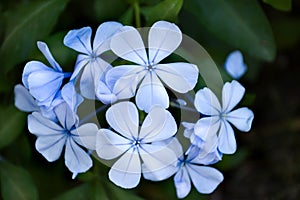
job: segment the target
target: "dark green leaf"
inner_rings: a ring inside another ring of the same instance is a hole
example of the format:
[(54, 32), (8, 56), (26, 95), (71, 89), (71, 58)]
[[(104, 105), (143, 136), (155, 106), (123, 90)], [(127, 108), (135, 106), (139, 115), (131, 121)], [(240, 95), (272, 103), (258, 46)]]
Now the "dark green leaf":
[(144, 15), (148, 26), (152, 25), (155, 22), (159, 20), (163, 20), (170, 21), (174, 22), (177, 18), (178, 14), (181, 9), (183, 4), (183, 0), (165, 0), (152, 7), (148, 7), (141, 9), (142, 14)]
[(0, 117), (0, 148), (1, 148), (9, 144), (23, 131), (25, 122), (26, 114), (19, 111), (13, 106), (11, 104), (11, 106), (3, 108), (3, 106), (0, 110), (1, 110)]
[(292, 1), (290, 0), (263, 0), (263, 2), (264, 2), (279, 10), (286, 11), (290, 11), (292, 6)]
[(14, 65), (25, 60), (28, 56), (33, 47), (36, 45), (36, 41), (44, 38), (52, 29), (56, 23), (59, 15), (63, 10), (68, 0), (51, 0), (41, 2), (24, 4), (20, 4), (16, 9), (5, 13), (6, 24), (7, 26), (5, 32), (5, 38), (0, 50), (0, 54), (1, 58), (6, 58), (2, 60), (1, 67), (5, 70), (3, 71), (8, 71), (14, 67)]
[(38, 192), (34, 183), (29, 173), (24, 169), (16, 166), (4, 161), (0, 161), (0, 170), (1, 184), (1, 188), (2, 196), (4, 200), (33, 200), (38, 199)]
[(54, 199), (57, 200), (69, 200), (73, 199), (80, 200), (84, 200), (89, 199), (91, 185), (87, 183), (80, 185), (67, 191), (61, 195)]
[(185, 8), (191, 12), (196, 16), (195, 22), (195, 29), (198, 22), (205, 27), (218, 38), (231, 45), (233, 48), (238, 49), (250, 55), (265, 61), (271, 61), (275, 58), (276, 49), (273, 34), (269, 23), (263, 11), (257, 1), (249, 0), (239, 1), (241, 0), (233, 0), (229, 1), (219, 0), (202, 1), (194, 0), (186, 1)]
[(143, 200), (143, 198), (136, 196), (133, 192), (129, 190), (123, 189), (109, 182), (109, 183), (106, 184), (107, 189), (109, 194), (110, 199), (119, 200), (127, 199), (134, 200)]
[(121, 16), (119, 20), (122, 24), (127, 25), (132, 25), (133, 19), (133, 8), (131, 7), (129, 7), (127, 11)]
[(94, 6), (95, 14), (98, 20), (102, 21), (107, 20), (116, 20), (125, 12), (128, 7), (128, 4), (123, 0), (97, 0), (96, 2), (95, 0)]
[(220, 162), (216, 164), (217, 168), (221, 170), (222, 171), (230, 170), (236, 167), (242, 163), (247, 157), (249, 153), (247, 149), (243, 148), (239, 148), (234, 155), (224, 155), (221, 162)]

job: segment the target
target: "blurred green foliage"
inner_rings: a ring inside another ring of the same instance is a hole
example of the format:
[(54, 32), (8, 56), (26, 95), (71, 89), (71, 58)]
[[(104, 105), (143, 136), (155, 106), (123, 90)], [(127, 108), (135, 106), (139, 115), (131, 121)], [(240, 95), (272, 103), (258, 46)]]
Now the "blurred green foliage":
[[(36, 40), (46, 41), (58, 62), (62, 64), (63, 70), (72, 70), (77, 55), (71, 50), (63, 46), (62, 40), (68, 30), (88, 26), (95, 28), (101, 23), (108, 20), (116, 20), (128, 25), (139, 26), (150, 26), (154, 22), (160, 20), (167, 20), (177, 23), (184, 33), (192, 37), (205, 47), (221, 70), (226, 55), (232, 50), (239, 49), (244, 53), (250, 70), (244, 80), (256, 81), (260, 67), (265, 62), (272, 62), (276, 56), (276, 44), (279, 50), (290, 48), (300, 42), (300, 17), (293, 17), (286, 15), (278, 17), (278, 10), (272, 10), (269, 5), (277, 9), (285, 11), (293, 10), (291, 0), (227, 0), (156, 0), (152, 1), (142, 0), (93, 0), (89, 1), (71, 0), (14, 0), (10, 1), (0, 1), (0, 75), (0, 167), (1, 195), (4, 200), (25, 199), (96, 199), (142, 199), (140, 197), (158, 199), (171, 199), (176, 197), (175, 190), (171, 179), (160, 183), (143, 182), (136, 190), (130, 191), (121, 189), (109, 182), (106, 174), (107, 168), (96, 161), (93, 169), (85, 175), (79, 176), (77, 180), (70, 180), (71, 174), (63, 167), (63, 158), (54, 163), (48, 163), (35, 151), (34, 144), (35, 138), (29, 134), (25, 125), (27, 115), (15, 109), (13, 105), (13, 86), (21, 81), (22, 70), (26, 62), (33, 59), (45, 61), (36, 47)], [(247, 158), (248, 153), (247, 149), (243, 149), (236, 155), (224, 158), (224, 164), (220, 163), (220, 169), (229, 170), (234, 168)], [(187, 199), (206, 199), (207, 195), (200, 195), (194, 189)], [(250, 94), (243, 103), (249, 106), (254, 101), (255, 95)], [(223, 73), (223, 80), (231, 79)]]

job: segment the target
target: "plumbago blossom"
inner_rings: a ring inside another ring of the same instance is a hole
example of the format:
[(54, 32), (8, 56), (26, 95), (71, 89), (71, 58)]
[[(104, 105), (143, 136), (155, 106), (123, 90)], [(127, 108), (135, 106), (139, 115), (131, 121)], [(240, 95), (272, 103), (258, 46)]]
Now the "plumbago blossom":
[(233, 78), (237, 80), (241, 78), (245, 73), (247, 70), (247, 66), (244, 62), (243, 60), (243, 56), (241, 52), (237, 50), (232, 52), (227, 56), (224, 66), (224, 67), (228, 74)]
[[(23, 85), (19, 84), (14, 87), (15, 99), (15, 106), (21, 110), (28, 113), (28, 131), (37, 136), (35, 147), (50, 163), (56, 160), (64, 153), (65, 166), (73, 173), (73, 179), (79, 173), (85, 172), (91, 168), (93, 164), (91, 153), (100, 160), (114, 160), (108, 175), (109, 180), (123, 188), (127, 189), (136, 187), (142, 178), (153, 181), (160, 181), (173, 177), (178, 199), (187, 196), (193, 184), (199, 193), (207, 194), (213, 192), (223, 179), (222, 173), (209, 166), (221, 160), (223, 154), (230, 154), (236, 152), (236, 142), (231, 124), (241, 131), (249, 131), (253, 120), (253, 112), (247, 108), (240, 108), (233, 110), (242, 98), (245, 92), (244, 87), (236, 81), (224, 84), (221, 103), (209, 88), (200, 89), (196, 94), (194, 104), (201, 117), (196, 123), (188, 122), (182, 122), (185, 131), (180, 132), (172, 112), (167, 110), (170, 99), (164, 84), (171, 90), (181, 93), (186, 93), (194, 88), (198, 79), (198, 69), (196, 65), (183, 62), (163, 63), (163, 60), (173, 53), (181, 43), (182, 35), (180, 30), (175, 24), (164, 21), (155, 22), (149, 30), (148, 39), (148, 44), (146, 48), (138, 30), (130, 26), (124, 26), (117, 22), (105, 22), (99, 26), (92, 41), (92, 28), (86, 27), (69, 31), (65, 37), (63, 43), (79, 53), (74, 68), (74, 72), (64, 72), (52, 55), (46, 44), (38, 41), (37, 46), (49, 63), (50, 67), (39, 61), (30, 61), (25, 66), (22, 77)], [(85, 99), (94, 99), (110, 106), (104, 114), (109, 127), (98, 128), (96, 124), (88, 122), (90, 116), (97, 113), (90, 114), (82, 119), (79, 118), (78, 109)], [(104, 59), (99, 56), (110, 49), (116, 56), (134, 64), (112, 66)], [(184, 154), (179, 138), (179, 133), (190, 139), (189, 147)], [(232, 55), (226, 62), (227, 68), (231, 70), (231, 63), (242, 62), (239, 55)], [(187, 105), (178, 99), (174, 101), (183, 108)], [(129, 99), (135, 97), (135, 104)], [(236, 74), (242, 75), (241, 70)]]
[(222, 105), (219, 101), (215, 94), (208, 88), (201, 89), (196, 93), (194, 105), (199, 112), (207, 117), (200, 118), (194, 126), (191, 124), (185, 124), (189, 132), (185, 135), (190, 138), (192, 144), (194, 144), (200, 147), (206, 142), (210, 143), (211, 148), (210, 152), (217, 156), (223, 154), (231, 154), (235, 152), (237, 147), (233, 129), (229, 123), (233, 124), (238, 130), (246, 132), (250, 130), (254, 116), (253, 112), (249, 109), (245, 107), (232, 110), (240, 101), (244, 95), (246, 89), (241, 84), (234, 80), (230, 82), (225, 83), (222, 90)]
[(198, 70), (197, 66), (189, 63), (180, 62), (174, 63), (160, 64), (161, 61), (172, 53), (179, 45), (182, 39), (182, 35), (180, 29), (174, 24), (163, 21), (158, 21), (150, 29), (148, 37), (148, 56), (145, 47), (139, 32), (134, 28), (130, 26), (123, 26), (111, 39), (111, 50), (118, 56), (128, 61), (135, 63), (135, 65), (123, 65), (117, 66), (108, 71), (106, 77), (106, 84), (113, 86), (112, 91), (115, 94), (121, 99), (130, 98), (134, 96), (138, 84), (141, 83), (138, 89), (135, 97), (136, 103), (139, 109), (149, 113), (152, 106), (159, 105), (167, 109), (169, 105), (169, 98), (166, 90), (162, 83), (163, 82), (172, 89), (180, 93), (185, 93), (193, 89), (197, 82), (198, 76)]

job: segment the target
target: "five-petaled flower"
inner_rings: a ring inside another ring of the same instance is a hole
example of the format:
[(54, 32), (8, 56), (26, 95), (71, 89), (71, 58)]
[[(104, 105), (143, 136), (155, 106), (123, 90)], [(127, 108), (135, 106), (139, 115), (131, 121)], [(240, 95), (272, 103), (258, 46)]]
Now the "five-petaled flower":
[(112, 87), (113, 87), (112, 92), (120, 99), (130, 98), (134, 96), (137, 86), (141, 82), (136, 95), (136, 103), (139, 109), (149, 112), (152, 106), (159, 105), (167, 109), (169, 105), (169, 98), (166, 90), (162, 83), (163, 82), (173, 90), (180, 93), (185, 93), (193, 89), (198, 80), (198, 68), (193, 64), (181, 62), (164, 64), (160, 64), (161, 61), (172, 53), (179, 45), (182, 39), (182, 34), (179, 28), (174, 24), (163, 21), (158, 21), (150, 29), (148, 37), (148, 57), (147, 55), (143, 41), (139, 33), (134, 27), (127, 26), (122, 27), (111, 39), (111, 49), (115, 54), (124, 59), (137, 64), (138, 65), (121, 65), (113, 68), (107, 72), (106, 79), (106, 83)]
[(122, 24), (115, 22), (105, 22), (100, 25), (97, 30), (93, 42), (93, 46), (91, 46), (91, 41), (92, 29), (89, 27), (85, 27), (80, 29), (74, 30), (69, 31), (64, 40), (64, 44), (69, 47), (81, 53), (78, 55), (74, 71), (72, 75), (71, 80), (76, 79), (82, 70), (82, 74), (80, 80), (80, 90), (82, 95), (87, 98), (91, 99), (95, 99), (95, 91), (103, 75), (107, 70), (111, 68), (111, 65), (101, 58), (100, 57), (101, 54), (110, 49), (109, 43), (111, 37), (116, 31), (122, 27)]
[[(137, 186), (141, 177), (141, 173), (147, 174), (153, 172), (158, 171), (173, 165), (175, 168), (177, 157), (176, 150), (179, 146), (173, 145), (176, 138), (173, 137), (177, 131), (177, 126), (175, 120), (171, 114), (161, 107), (157, 106), (152, 108), (140, 128), (139, 125), (139, 120), (138, 111), (135, 105), (130, 102), (120, 102), (112, 106), (107, 110), (106, 115), (107, 123), (117, 132), (114, 132), (108, 129), (100, 129), (97, 136), (96, 149), (98, 156), (103, 159), (109, 160), (114, 159), (120, 156), (120, 158), (114, 163), (109, 172), (109, 176), (110, 180), (120, 187), (127, 188), (132, 188)], [(174, 173), (172, 170), (168, 170), (157, 179), (164, 179), (170, 176)]]
[[(249, 109), (245, 107), (239, 108), (235, 110), (232, 110), (240, 101), (244, 95), (245, 89), (241, 84), (234, 80), (232, 82), (228, 82), (224, 84), (222, 91), (222, 106), (214, 93), (208, 88), (200, 89), (196, 94), (194, 104), (197, 110), (202, 114), (209, 117), (203, 117), (199, 119), (194, 128), (194, 133), (200, 138), (214, 138), (211, 142), (213, 143), (218, 142), (218, 149), (221, 153), (228, 154), (233, 154), (236, 150), (236, 141), (233, 130), (229, 122), (235, 126), (238, 130), (246, 132), (250, 130), (254, 116), (253, 112)], [(218, 135), (218, 138), (214, 137), (214, 133)], [(195, 141), (190, 141), (194, 144), (198, 142)]]

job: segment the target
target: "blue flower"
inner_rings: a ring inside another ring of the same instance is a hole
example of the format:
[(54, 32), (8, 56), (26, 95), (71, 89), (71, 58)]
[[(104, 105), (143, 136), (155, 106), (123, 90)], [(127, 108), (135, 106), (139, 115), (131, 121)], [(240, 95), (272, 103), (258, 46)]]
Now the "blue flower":
[(38, 152), (40, 153), (50, 162), (57, 160), (60, 156), (65, 145), (64, 159), (65, 157), (65, 164), (69, 170), (73, 173), (73, 179), (79, 173), (86, 172), (92, 165), (92, 160), (87, 152), (80, 147), (79, 145), (83, 146), (89, 149), (95, 149), (95, 143), (96, 135), (98, 130), (97, 125), (90, 123), (84, 124), (78, 127), (78, 118), (77, 116), (68, 105), (67, 103), (61, 103), (54, 108), (54, 112), (58, 121), (44, 117), (40, 112), (34, 112), (28, 116), (28, 128), (31, 133), (37, 136), (37, 139), (35, 145)]
[[(221, 153), (228, 154), (233, 154), (236, 150), (236, 142), (233, 130), (230, 123), (240, 130), (246, 132), (250, 130), (254, 116), (253, 112), (249, 109), (245, 107), (239, 108), (235, 110), (232, 110), (241, 100), (245, 92), (245, 88), (241, 84), (234, 80), (232, 82), (228, 82), (223, 86), (222, 93), (222, 105), (219, 101), (213, 92), (209, 88), (205, 88), (200, 90), (196, 93), (194, 104), (197, 110), (208, 117), (204, 117), (200, 118), (195, 125), (194, 129), (194, 133), (201, 138), (216, 138), (214, 134), (217, 134), (218, 149)], [(212, 143), (216, 141), (216, 139), (211, 139)], [(193, 145), (198, 142), (192, 141)]]
[(30, 61), (25, 65), (22, 77), (22, 81), (24, 85), (29, 91), (32, 96), (36, 99), (39, 106), (44, 106), (48, 107), (50, 105), (60, 89), (64, 78), (70, 77), (71, 73), (64, 73), (58, 63), (55, 61), (46, 44), (42, 42), (36, 42), (39, 49), (44, 55), (52, 67), (50, 68), (44, 64), (38, 61)]
[[(201, 154), (201, 149), (193, 145), (188, 151), (185, 156), (182, 155), (178, 160), (177, 166), (178, 170), (174, 177), (174, 183), (176, 188), (177, 198), (183, 198), (187, 196), (191, 189), (191, 181), (199, 193), (207, 194), (213, 192), (219, 184), (223, 181), (223, 177), (222, 173), (215, 169), (207, 166), (203, 166), (203, 160), (199, 156), (200, 152)], [(203, 159), (206, 160), (206, 158)]]
[(193, 64), (181, 62), (165, 64), (160, 64), (158, 63), (171, 54), (179, 45), (182, 39), (182, 35), (180, 29), (174, 24), (163, 21), (158, 21), (151, 28), (148, 37), (148, 57), (147, 55), (143, 41), (138, 31), (134, 28), (130, 26), (124, 26), (111, 38), (111, 49), (119, 57), (137, 64), (138, 65), (123, 65), (115, 67), (107, 72), (106, 81), (107, 84), (113, 86), (112, 92), (120, 99), (124, 99), (133, 97), (139, 83), (141, 82), (136, 95), (136, 102), (139, 109), (149, 112), (152, 106), (159, 105), (167, 109), (169, 105), (169, 98), (166, 90), (162, 83), (163, 82), (172, 89), (180, 93), (185, 93), (188, 91), (193, 89), (197, 81), (198, 75), (198, 68)]
[[(109, 179), (118, 186), (125, 188), (133, 188), (137, 186), (141, 177), (141, 173), (146, 174), (157, 171), (159, 171), (173, 165), (175, 169), (178, 156), (175, 150), (179, 147), (173, 141), (177, 139), (173, 137), (177, 130), (176, 122), (170, 113), (164, 109), (158, 106), (152, 108), (140, 128), (139, 125), (139, 120), (138, 111), (135, 105), (130, 102), (120, 102), (110, 107), (106, 113), (106, 118), (109, 124), (116, 132), (114, 132), (108, 129), (100, 129), (97, 136), (96, 146), (96, 150), (99, 157), (106, 160), (110, 160), (119, 157), (109, 171)], [(156, 178), (161, 180), (164, 179), (175, 173), (171, 170), (165, 170), (164, 173), (160, 173), (161, 177)]]
[(95, 90), (101, 77), (107, 70), (111, 68), (110, 64), (103, 60), (100, 56), (102, 53), (110, 49), (109, 44), (111, 36), (120, 28), (123, 26), (119, 23), (115, 22), (105, 22), (99, 26), (96, 32), (93, 42), (93, 46), (91, 46), (91, 41), (92, 29), (89, 27), (85, 27), (80, 29), (72, 30), (68, 32), (64, 39), (64, 44), (69, 47), (81, 53), (78, 55), (74, 71), (72, 75), (71, 80), (76, 79), (79, 75), (82, 70), (82, 74), (80, 80), (80, 90), (82, 95), (87, 98), (91, 99), (95, 99)]
[(17, 84), (14, 88), (15, 106), (16, 107), (20, 110), (26, 112), (30, 112), (39, 111), (40, 109), (37, 102), (29, 92), (23, 85), (19, 84)]
[(224, 67), (225, 69), (232, 78), (236, 79), (236, 80), (241, 78), (245, 73), (247, 70), (247, 66), (244, 62), (243, 60), (243, 56), (241, 52), (237, 50), (232, 52), (227, 56)]

